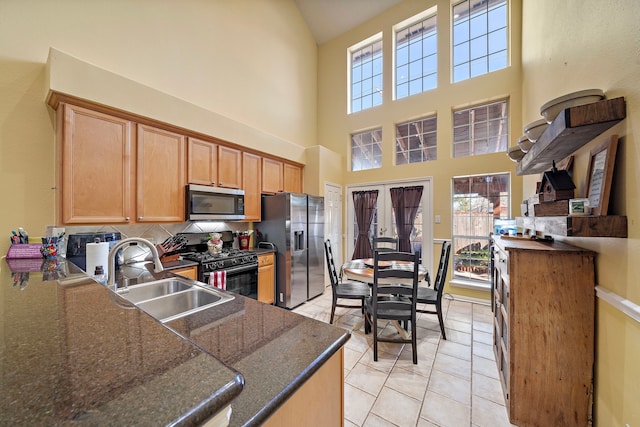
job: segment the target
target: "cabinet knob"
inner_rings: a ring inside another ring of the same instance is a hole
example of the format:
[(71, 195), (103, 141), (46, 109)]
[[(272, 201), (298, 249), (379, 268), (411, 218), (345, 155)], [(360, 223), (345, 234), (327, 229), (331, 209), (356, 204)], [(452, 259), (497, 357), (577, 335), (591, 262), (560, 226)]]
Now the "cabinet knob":
[(130, 221), (130, 217), (126, 216), (128, 217), (125, 217), (125, 221), (129, 222)]
[(137, 218), (138, 221), (142, 221), (143, 219), (143, 217), (141, 216)]

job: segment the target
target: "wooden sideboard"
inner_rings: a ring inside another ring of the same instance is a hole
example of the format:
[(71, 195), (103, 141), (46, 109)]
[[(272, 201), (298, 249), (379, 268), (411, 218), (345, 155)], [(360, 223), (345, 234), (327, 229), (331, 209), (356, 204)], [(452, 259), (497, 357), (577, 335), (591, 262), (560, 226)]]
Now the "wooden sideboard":
[(591, 418), (593, 387), (595, 313), (595, 252), (557, 242), (544, 242), (504, 237), (493, 237), (493, 279), (492, 308), (494, 315), (494, 351), (510, 422), (521, 427), (532, 426), (570, 425), (587, 426)]

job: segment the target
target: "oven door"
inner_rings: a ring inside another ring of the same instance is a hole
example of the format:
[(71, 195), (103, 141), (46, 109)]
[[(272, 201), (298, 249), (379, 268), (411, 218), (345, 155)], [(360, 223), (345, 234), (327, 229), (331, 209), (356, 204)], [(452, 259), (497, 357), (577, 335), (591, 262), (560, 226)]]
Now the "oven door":
[[(226, 269), (226, 290), (241, 295), (257, 300), (258, 263), (257, 262)], [(204, 283), (209, 283), (209, 277), (212, 272), (204, 272)]]

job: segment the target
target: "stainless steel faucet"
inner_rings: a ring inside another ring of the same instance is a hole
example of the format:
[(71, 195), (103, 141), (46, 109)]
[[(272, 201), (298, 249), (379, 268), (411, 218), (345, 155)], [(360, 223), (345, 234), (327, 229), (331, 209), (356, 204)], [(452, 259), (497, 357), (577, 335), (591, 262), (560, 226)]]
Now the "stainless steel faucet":
[(118, 250), (126, 246), (142, 244), (148, 247), (153, 255), (154, 271), (155, 273), (159, 273), (163, 271), (163, 266), (159, 254), (155, 245), (149, 241), (145, 239), (137, 237), (133, 237), (131, 238), (123, 239), (114, 244), (109, 253), (108, 260), (108, 286), (113, 286), (113, 290), (117, 292), (117, 282), (115, 279), (115, 260)]

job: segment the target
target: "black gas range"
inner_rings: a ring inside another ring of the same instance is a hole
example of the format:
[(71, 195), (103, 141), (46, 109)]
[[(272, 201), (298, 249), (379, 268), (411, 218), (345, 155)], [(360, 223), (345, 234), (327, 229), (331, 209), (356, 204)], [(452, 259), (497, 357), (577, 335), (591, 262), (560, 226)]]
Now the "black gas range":
[(190, 260), (198, 263), (198, 280), (208, 284), (212, 273), (218, 271), (225, 271), (226, 280), (226, 290), (252, 298), (257, 299), (258, 258), (256, 253), (232, 248), (233, 240), (229, 240), (228, 236), (223, 235), (223, 247), (220, 253), (213, 254), (208, 252), (206, 242), (208, 238), (208, 233), (184, 233), (180, 235), (187, 237), (188, 243), (181, 255), (183, 259)]

